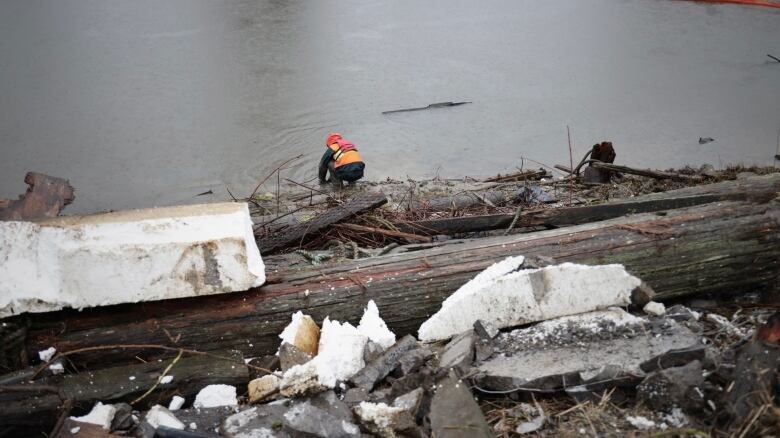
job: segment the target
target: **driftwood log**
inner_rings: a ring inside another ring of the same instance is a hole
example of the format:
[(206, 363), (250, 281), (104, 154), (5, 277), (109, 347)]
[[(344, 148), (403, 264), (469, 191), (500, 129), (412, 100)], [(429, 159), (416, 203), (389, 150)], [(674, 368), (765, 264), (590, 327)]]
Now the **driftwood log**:
[[(97, 401), (105, 403), (132, 402), (140, 398), (151, 388), (156, 388), (132, 406), (143, 409), (157, 403), (167, 406), (173, 394), (188, 398), (190, 402), (199, 390), (210, 384), (226, 384), (245, 387), (249, 380), (249, 372), (239, 352), (220, 353), (224, 359), (211, 356), (200, 356), (182, 357), (170, 368), (168, 375), (175, 376), (170, 383), (155, 386), (162, 372), (173, 362), (171, 358), (158, 362), (141, 363), (73, 374), (47, 377), (32, 384), (0, 385), (0, 436), (30, 436), (36, 431), (35, 435), (41, 436), (40, 432), (51, 430), (62, 408), (68, 403), (73, 409), (70, 415), (82, 415), (88, 412)], [(130, 358), (134, 355), (133, 351), (127, 353)]]
[[(122, 343), (168, 343), (177, 338), (180, 346), (207, 351), (235, 349), (250, 357), (273, 353), (279, 345), (278, 333), (289, 323), (291, 313), (301, 309), (320, 322), (325, 316), (357, 323), (368, 300), (375, 300), (383, 317), (399, 337), (416, 331), (422, 321), (438, 310), (442, 301), (459, 287), (488, 266), (510, 255), (546, 256), (561, 262), (576, 262), (588, 264), (621, 263), (656, 290), (659, 299), (706, 293), (733, 293), (778, 287), (780, 251), (780, 201), (765, 202), (729, 201), (668, 211), (663, 215), (648, 213), (556, 230), (455, 242), (417, 251), (328, 265), (288, 268), (275, 262), (273, 257), (266, 258), (268, 280), (266, 285), (246, 292), (173, 300), (22, 316), (29, 327), (26, 344), (29, 357), (36, 357), (38, 351), (54, 345), (60, 352), (90, 346)], [(76, 364), (90, 368), (131, 361), (127, 354), (101, 352), (70, 357)], [(141, 352), (141, 358), (154, 357), (155, 352)]]
[[(539, 209), (522, 212), (514, 228), (544, 226), (556, 227), (581, 224), (610, 219), (629, 214), (652, 212), (681, 208), (728, 200), (760, 200), (772, 197), (780, 190), (780, 172), (769, 175), (689, 187), (665, 192), (649, 194), (595, 205), (549, 209)], [(451, 234), (506, 229), (513, 220), (515, 214), (497, 214), (491, 215), (467, 216), (424, 220), (394, 224), (399, 231), (424, 235)]]

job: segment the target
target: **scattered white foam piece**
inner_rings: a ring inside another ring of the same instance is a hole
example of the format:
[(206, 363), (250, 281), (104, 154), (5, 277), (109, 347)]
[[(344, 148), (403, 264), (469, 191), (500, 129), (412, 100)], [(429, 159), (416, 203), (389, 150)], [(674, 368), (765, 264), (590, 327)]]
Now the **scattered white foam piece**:
[(195, 422), (191, 422), (189, 425), (189, 428), (195, 430), (197, 429), (197, 424)]
[(359, 324), (357, 328), (358, 332), (366, 336), (372, 341), (381, 346), (384, 350), (395, 344), (396, 338), (395, 334), (389, 330), (384, 320), (380, 317), (378, 309), (374, 301), (370, 300), (362, 316)]
[(165, 375), (167, 376), (163, 376), (160, 380), (160, 384), (167, 384), (173, 381), (174, 376), (170, 375)]
[(662, 417), (665, 422), (672, 427), (679, 428), (687, 425), (689, 421), (687, 417), (679, 407), (674, 407), (670, 412)]
[(160, 405), (154, 405), (146, 415), (145, 419), (150, 425), (156, 429), (161, 426), (169, 427), (174, 429), (183, 430), (185, 427), (184, 423), (179, 420), (174, 414), (164, 407)]
[(53, 347), (49, 347), (48, 349), (42, 350), (38, 352), (40, 360), (43, 362), (48, 362), (55, 355), (57, 350)]
[(508, 258), (489, 267), (459, 289), (442, 303), (442, 308), (421, 325), (418, 338), (423, 341), (443, 340), (470, 329), (478, 319), (491, 323), (500, 328), (508, 327), (607, 308), (613, 306), (624, 306), (631, 303), (631, 292), (642, 283), (639, 279), (629, 274), (621, 264), (590, 266), (568, 263), (536, 269), (518, 269), (525, 260), (522, 256)]
[(57, 361), (49, 366), (48, 368), (54, 375), (63, 374), (65, 370), (64, 367), (63, 363), (59, 361)]
[(73, 434), (77, 434), (80, 430), (82, 428), (78, 427), (74, 427), (70, 429), (70, 433)]
[(0, 284), (0, 318), (27, 312), (47, 312), (69, 307), (77, 309), (130, 302), (150, 301), (247, 290), (265, 282), (264, 265), (254, 238), (247, 203), (217, 203), (114, 212), (83, 216), (65, 216), (33, 222), (13, 221), (0, 221)]
[(706, 320), (716, 324), (726, 331), (730, 334), (739, 337), (743, 338), (747, 336), (747, 332), (733, 324), (733, 323), (726, 318), (720, 315), (712, 313), (708, 313), (705, 318)]
[(84, 423), (94, 424), (100, 426), (106, 430), (110, 430), (112, 421), (116, 412), (116, 408), (110, 404), (105, 405), (100, 402), (97, 402), (89, 413), (80, 417), (70, 417), (72, 420)]
[(353, 326), (347, 322), (331, 321), (327, 316), (323, 322), (319, 343), (319, 351), (318, 355), (305, 364), (294, 366), (284, 373), (280, 387), (283, 395), (300, 393), (300, 391), (291, 392), (286, 389), (297, 386), (310, 387), (316, 384), (330, 388), (334, 388), (337, 381), (345, 381), (354, 375), (365, 366), (363, 355), (364, 350), (368, 341), (368, 337), (362, 334)]
[(643, 311), (647, 314), (655, 316), (661, 316), (666, 313), (666, 309), (663, 303), (656, 302), (654, 301), (650, 301), (643, 307)]
[(651, 429), (656, 427), (656, 423), (654, 421), (650, 420), (643, 416), (626, 416), (626, 420), (633, 426), (638, 429), (642, 430), (646, 430)]
[(221, 384), (213, 384), (205, 387), (197, 394), (192, 407), (199, 408), (207, 408), (223, 406), (236, 406), (238, 405), (236, 388), (234, 386)]
[(127, 378), (131, 381), (133, 381), (137, 378), (134, 376), (130, 376)]
[(377, 403), (367, 402), (363, 401), (355, 409), (355, 413), (359, 416), (362, 422), (367, 423), (372, 423), (381, 429), (390, 428), (396, 417), (405, 411), (400, 407), (393, 407), (383, 403)]
[(177, 395), (174, 395), (169, 404), (168, 410), (173, 411), (178, 410), (184, 405), (185, 401), (186, 400), (182, 397)]

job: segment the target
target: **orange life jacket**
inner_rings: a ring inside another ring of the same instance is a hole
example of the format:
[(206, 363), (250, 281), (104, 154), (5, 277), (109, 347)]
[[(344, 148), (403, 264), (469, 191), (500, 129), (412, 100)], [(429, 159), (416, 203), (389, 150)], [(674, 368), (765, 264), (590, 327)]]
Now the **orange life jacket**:
[(335, 160), (335, 169), (345, 165), (357, 162), (363, 162), (354, 144), (346, 140), (339, 138), (328, 146), (330, 149), (334, 151), (333, 159)]

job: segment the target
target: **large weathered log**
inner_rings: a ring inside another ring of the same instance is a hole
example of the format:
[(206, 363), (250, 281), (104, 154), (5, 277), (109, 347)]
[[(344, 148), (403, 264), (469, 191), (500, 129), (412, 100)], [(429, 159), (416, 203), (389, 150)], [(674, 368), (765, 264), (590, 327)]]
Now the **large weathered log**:
[[(54, 376), (39, 380), (32, 384), (0, 386), (0, 436), (31, 436), (32, 431), (49, 432), (57, 418), (57, 414), (65, 401), (70, 399), (74, 414), (80, 415), (89, 411), (97, 400), (106, 403), (131, 402), (138, 399), (157, 383), (159, 377), (172, 361), (168, 359), (161, 362), (153, 362), (117, 367), (62, 376)], [(193, 397), (205, 386), (211, 384), (227, 384), (242, 387), (249, 382), (249, 373), (239, 352), (223, 353), (224, 359), (208, 356), (183, 357), (174, 364), (168, 373), (174, 379), (169, 383), (160, 385), (133, 406), (137, 408), (146, 408), (157, 403), (167, 405), (174, 394), (187, 398)], [(133, 354), (125, 350), (124, 355), (132, 358)]]
[[(686, 207), (727, 200), (762, 199), (775, 194), (780, 188), (780, 173), (769, 175), (705, 185), (694, 186), (666, 192), (656, 193), (594, 205), (537, 210), (522, 212), (515, 228), (543, 225), (550, 226), (574, 225), (610, 219), (629, 214), (652, 212)], [(497, 214), (493, 215), (469, 216), (450, 218), (432, 219), (394, 224), (400, 231), (425, 235), (465, 233), (507, 228), (514, 218), (514, 214)]]
[(31, 220), (49, 217), (56, 217), (65, 206), (73, 202), (74, 198), (73, 188), (67, 180), (50, 176), (40, 173), (28, 172), (24, 180), (28, 187), (26, 193), (20, 196), (18, 200), (10, 200), (0, 199), (0, 220)]
[(322, 214), (307, 222), (296, 226), (293, 226), (281, 233), (268, 237), (260, 239), (257, 242), (262, 254), (266, 254), (303, 241), (307, 235), (315, 235), (318, 230), (353, 216), (361, 212), (375, 208), (382, 205), (387, 202), (386, 196), (380, 192), (368, 192), (357, 195), (345, 203), (330, 209)]
[[(169, 337), (180, 337), (179, 344), (207, 351), (230, 348), (241, 350), (247, 356), (258, 356), (275, 351), (279, 343), (278, 335), (289, 321), (291, 312), (303, 309), (318, 321), (326, 317), (357, 322), (368, 300), (375, 299), (383, 317), (398, 336), (416, 332), (419, 324), (438, 309), (443, 299), (486, 267), (510, 255), (547, 256), (561, 262), (568, 261), (588, 264), (621, 263), (656, 290), (660, 299), (703, 293), (739, 292), (778, 287), (780, 251), (780, 202), (775, 200), (761, 204), (746, 202), (723, 202), (669, 211), (664, 216), (648, 213), (590, 224), (535, 233), (479, 239), (412, 252), (347, 262), (342, 264), (287, 269), (277, 266), (268, 257), (268, 280), (264, 286), (247, 292), (152, 303), (122, 305), (79, 312), (69, 311), (29, 316), (28, 351), (33, 358), (40, 349), (55, 345), (60, 351), (95, 345), (142, 342), (168, 343)], [(90, 367), (125, 360), (126, 356), (104, 354), (73, 357), (77, 363)]]

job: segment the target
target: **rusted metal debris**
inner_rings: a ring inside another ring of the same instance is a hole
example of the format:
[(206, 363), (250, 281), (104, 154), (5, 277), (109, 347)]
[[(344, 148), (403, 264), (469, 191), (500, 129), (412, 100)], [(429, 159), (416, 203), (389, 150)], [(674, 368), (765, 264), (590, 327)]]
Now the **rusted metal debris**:
[(26, 193), (15, 200), (0, 199), (0, 220), (32, 220), (58, 216), (62, 209), (74, 200), (74, 190), (68, 180), (50, 176), (42, 173), (28, 172), (24, 180), (28, 187)]

